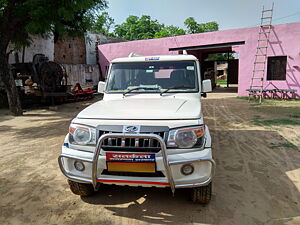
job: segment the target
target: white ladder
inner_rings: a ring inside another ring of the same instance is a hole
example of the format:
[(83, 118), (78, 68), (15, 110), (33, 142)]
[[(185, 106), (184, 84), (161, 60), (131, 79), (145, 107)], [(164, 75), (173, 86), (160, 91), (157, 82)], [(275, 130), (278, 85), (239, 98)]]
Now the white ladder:
[(259, 103), (261, 103), (263, 95), (264, 80), (267, 60), (267, 54), (269, 39), (271, 31), (273, 12), (274, 7), (274, 3), (273, 1), (272, 8), (267, 10), (263, 7), (262, 11), (261, 22), (258, 36), (257, 47), (255, 57), (253, 70), (250, 87), (249, 86), (248, 92), (249, 90), (249, 101), (251, 96), (255, 97), (259, 97)]

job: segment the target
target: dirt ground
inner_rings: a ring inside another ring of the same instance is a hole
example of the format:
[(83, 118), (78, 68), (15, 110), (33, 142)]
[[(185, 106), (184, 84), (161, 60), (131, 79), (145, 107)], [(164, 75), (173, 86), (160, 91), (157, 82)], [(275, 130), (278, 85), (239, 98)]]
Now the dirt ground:
[(300, 101), (267, 102), (260, 106), (249, 103), (244, 99), (237, 99), (233, 93), (219, 93), (208, 94), (208, 98), (203, 100), (205, 117), (213, 138), (214, 157), (217, 163), (216, 177), (213, 183), (213, 195), (211, 203), (206, 206), (193, 204), (188, 200), (188, 193), (183, 190), (178, 191), (173, 198), (169, 189), (141, 188), (109, 186), (105, 186), (93, 197), (81, 198), (72, 194), (68, 187), (65, 177), (61, 174), (57, 162), (57, 158), (71, 119), (83, 108), (92, 102), (84, 102), (60, 105), (57, 111), (43, 109), (27, 111), (23, 117), (12, 118), (5, 110), (0, 111), (0, 224), (146, 224), (220, 224), (224, 225), (265, 224), (300, 224)]

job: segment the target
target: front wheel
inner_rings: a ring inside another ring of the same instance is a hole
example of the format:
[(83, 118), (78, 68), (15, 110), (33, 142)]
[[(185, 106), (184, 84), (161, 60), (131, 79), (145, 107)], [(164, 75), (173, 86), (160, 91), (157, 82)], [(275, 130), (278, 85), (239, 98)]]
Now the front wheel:
[(69, 185), (71, 190), (74, 194), (79, 195), (84, 197), (93, 195), (95, 192), (93, 187), (92, 184), (80, 183), (69, 180), (68, 181)]
[(210, 185), (198, 187), (191, 190), (191, 198), (194, 203), (207, 204), (210, 202), (212, 194), (212, 183), (208, 184)]

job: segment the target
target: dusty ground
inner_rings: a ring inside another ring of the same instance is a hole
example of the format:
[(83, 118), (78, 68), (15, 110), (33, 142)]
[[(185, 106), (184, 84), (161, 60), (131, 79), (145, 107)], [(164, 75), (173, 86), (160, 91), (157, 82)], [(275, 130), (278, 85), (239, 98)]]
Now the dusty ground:
[(182, 190), (177, 192), (173, 199), (169, 190), (107, 186), (94, 197), (81, 198), (72, 194), (69, 189), (65, 179), (58, 168), (57, 157), (70, 121), (80, 109), (91, 103), (84, 102), (59, 106), (57, 112), (46, 110), (31, 110), (25, 113), (24, 117), (13, 118), (7, 115), (5, 111), (0, 111), (0, 224), (136, 224), (239, 224), (300, 224), (300, 119), (300, 101), (282, 102), (268, 102), (261, 106), (250, 104), (245, 100), (235, 98), (235, 94), (225, 93), (214, 93), (204, 100), (204, 111), (213, 139), (214, 154), (217, 164), (217, 169), (213, 189), (213, 198), (210, 204), (206, 206), (196, 205), (188, 201), (187, 193)]

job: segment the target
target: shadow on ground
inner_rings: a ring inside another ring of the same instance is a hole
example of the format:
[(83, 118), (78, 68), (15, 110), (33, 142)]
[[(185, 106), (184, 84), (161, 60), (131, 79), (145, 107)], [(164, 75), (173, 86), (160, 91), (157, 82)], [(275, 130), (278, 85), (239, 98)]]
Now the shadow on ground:
[(83, 201), (89, 204), (103, 206), (116, 216), (156, 224), (181, 224), (192, 223), (219, 224), (280, 224), (284, 221), (286, 222), (300, 216), (300, 200), (299, 191), (293, 180), (293, 171), (300, 168), (300, 154), (297, 147), (290, 148), (281, 146), (275, 149), (271, 147), (274, 142), (289, 142), (275, 131), (247, 130), (221, 130), (212, 128), (211, 133), (215, 139), (214, 154), (217, 164), (216, 176), (213, 182), (213, 198), (208, 206), (193, 204), (189, 199), (189, 190), (177, 190), (174, 198), (169, 189), (125, 187), (104, 185), (95, 196), (82, 198)]

